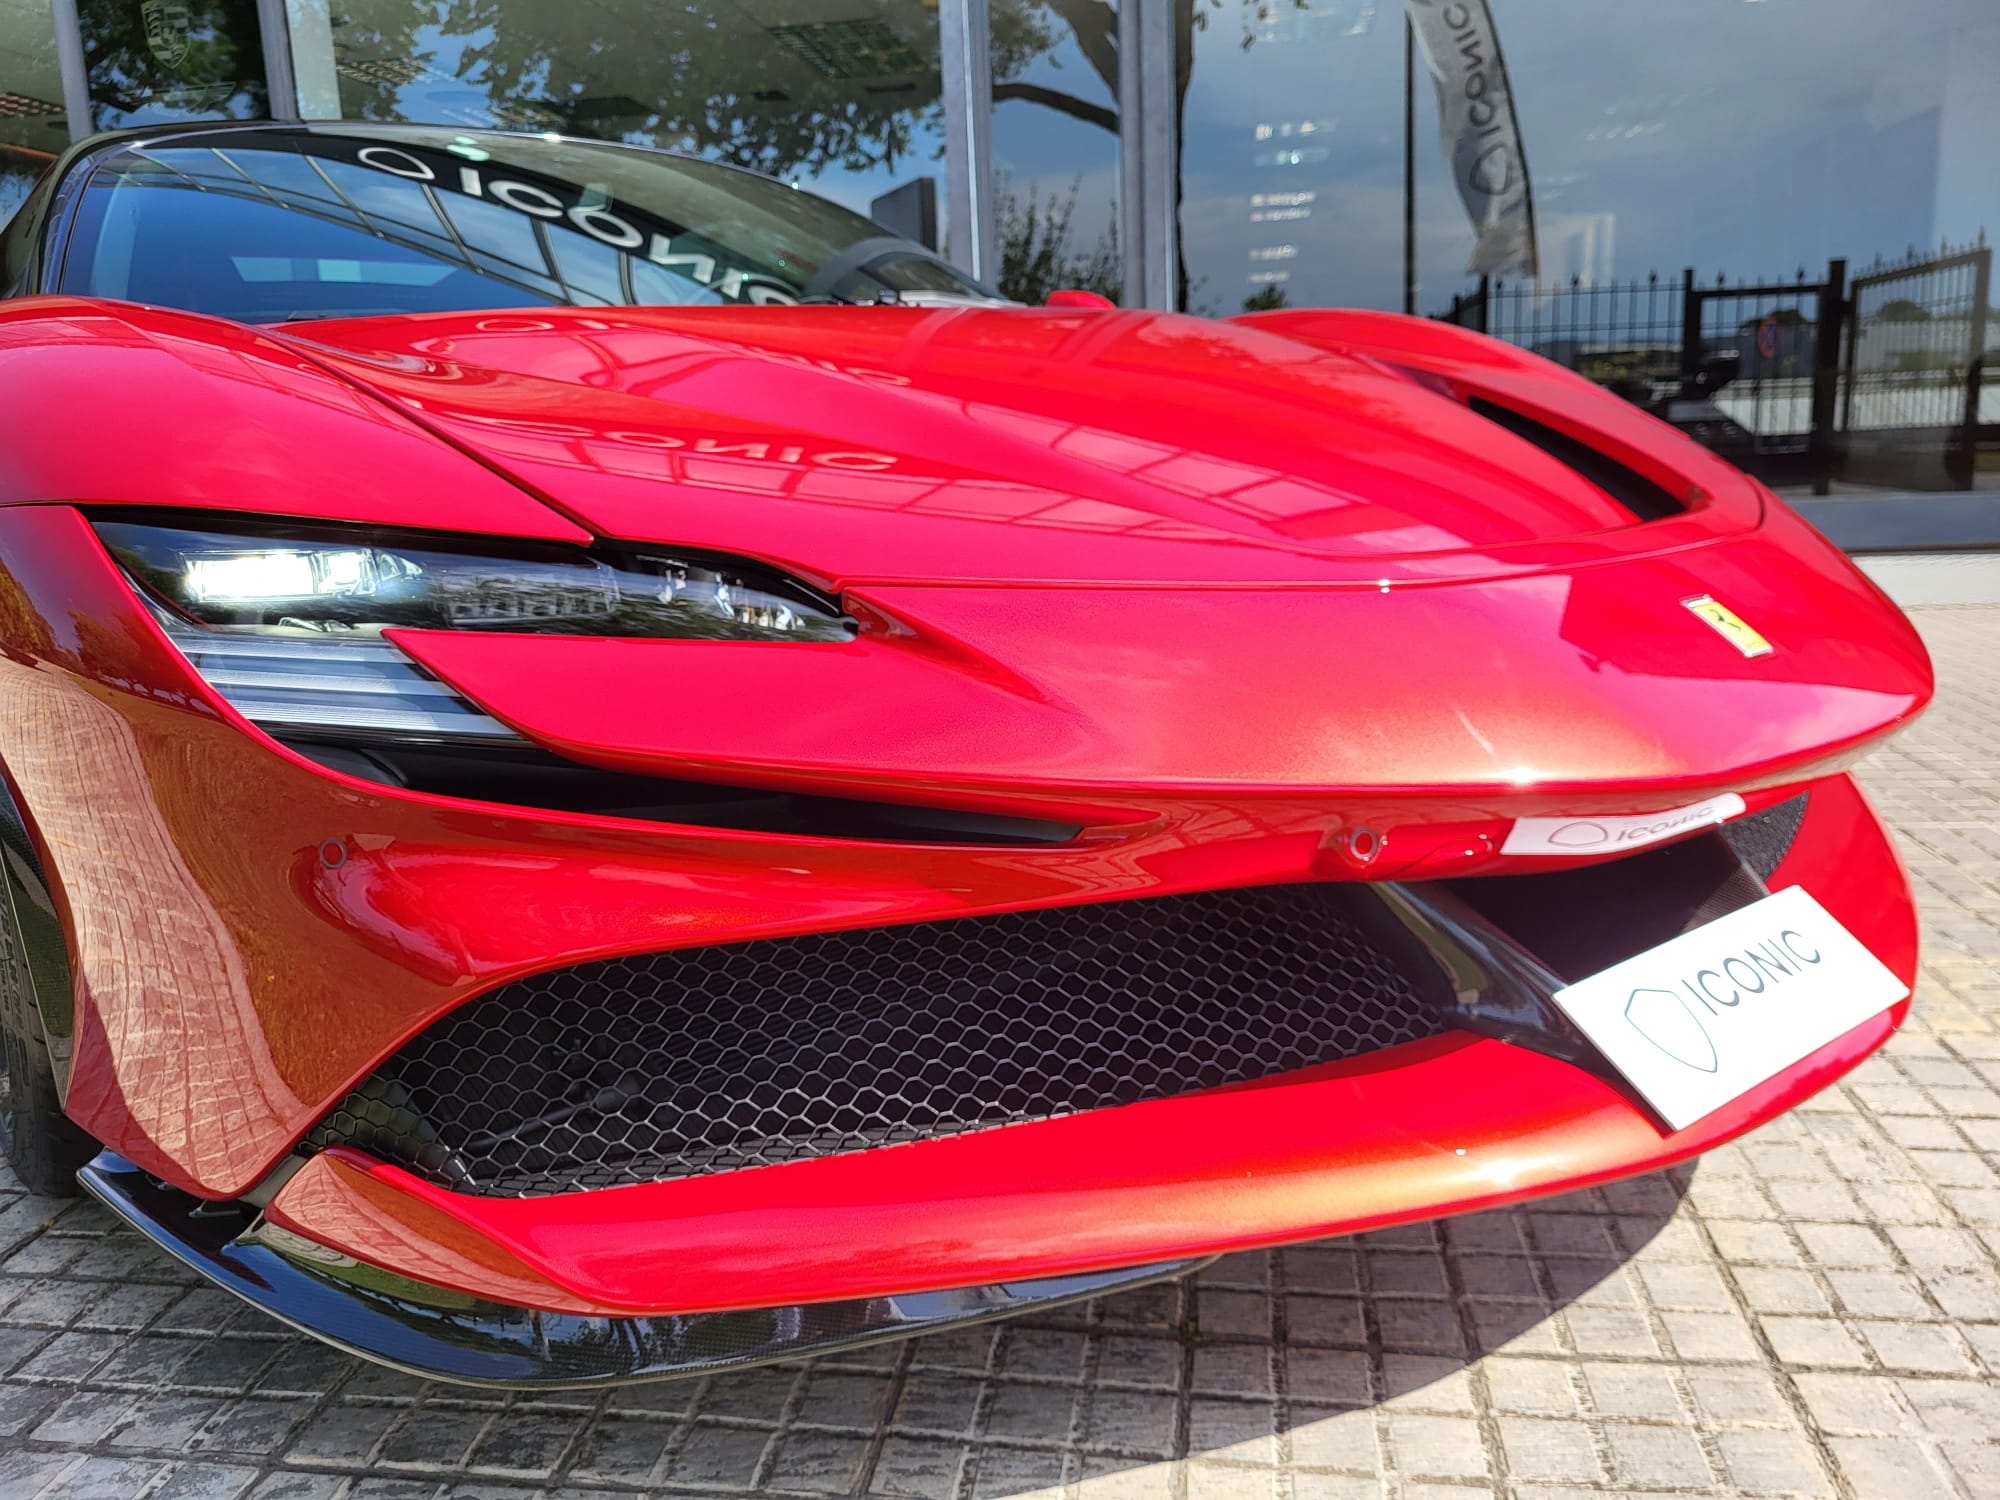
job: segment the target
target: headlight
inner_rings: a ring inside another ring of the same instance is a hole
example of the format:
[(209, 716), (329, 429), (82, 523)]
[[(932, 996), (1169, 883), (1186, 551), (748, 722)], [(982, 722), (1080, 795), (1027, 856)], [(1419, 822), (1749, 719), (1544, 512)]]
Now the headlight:
[(554, 545), (522, 544), (499, 556), (466, 542), (308, 524), (222, 531), (101, 518), (94, 523), (104, 544), (140, 587), (168, 635), (209, 682), (248, 718), (270, 727), (430, 737), (512, 739), (516, 737), (403, 654), (381, 633), (398, 627), (666, 639), (827, 642), (851, 639), (855, 623), (806, 585), (755, 566), (640, 547), (613, 555)]

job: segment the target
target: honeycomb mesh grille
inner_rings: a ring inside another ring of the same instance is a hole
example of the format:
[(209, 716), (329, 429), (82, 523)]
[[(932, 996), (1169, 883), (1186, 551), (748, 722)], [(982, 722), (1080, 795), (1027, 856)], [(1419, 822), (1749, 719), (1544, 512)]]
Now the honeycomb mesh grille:
[(1413, 982), (1374, 943), (1356, 914), (1371, 895), (1335, 885), (1298, 885), (1164, 897), (682, 950), (568, 968), (508, 985), (451, 1013), (404, 1046), (319, 1126), (308, 1147), (349, 1143), (464, 1193), (509, 1196), (600, 1188), (775, 1163), (1053, 1117), (1249, 1081), (1434, 1035), (1444, 1028)]
[(1788, 854), (1802, 824), (1808, 801), (1808, 793), (1802, 793), (1723, 826), (1722, 832), (1739, 856), (1761, 879), (1768, 880)]

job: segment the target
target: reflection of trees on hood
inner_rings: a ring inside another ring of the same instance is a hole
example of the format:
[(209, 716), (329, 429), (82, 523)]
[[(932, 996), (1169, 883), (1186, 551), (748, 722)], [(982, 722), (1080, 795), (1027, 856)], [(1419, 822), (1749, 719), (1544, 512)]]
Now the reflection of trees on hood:
[(175, 36), (185, 36), (185, 51), (170, 68), (148, 44), (145, 6), (138, 0), (83, 0), (78, 15), (92, 100), (125, 115), (137, 114), (151, 102), (185, 113), (245, 118), (267, 114), (267, 98), (255, 0), (171, 0), (163, 7)]

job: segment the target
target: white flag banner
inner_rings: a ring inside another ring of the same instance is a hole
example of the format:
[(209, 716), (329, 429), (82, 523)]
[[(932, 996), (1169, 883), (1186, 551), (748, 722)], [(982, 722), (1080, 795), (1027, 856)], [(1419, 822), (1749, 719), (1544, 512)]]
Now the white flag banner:
[(1442, 145), (1477, 240), (1467, 271), (1474, 275), (1539, 275), (1538, 251), (1527, 163), (1512, 94), (1487, 0), (1406, 0), (1414, 35), (1438, 89)]

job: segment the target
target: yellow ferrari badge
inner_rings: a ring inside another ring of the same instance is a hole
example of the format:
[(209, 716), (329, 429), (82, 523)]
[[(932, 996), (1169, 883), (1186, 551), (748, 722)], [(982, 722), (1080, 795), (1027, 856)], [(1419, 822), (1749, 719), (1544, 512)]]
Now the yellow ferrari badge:
[(1706, 595), (1684, 598), (1683, 605), (1739, 650), (1748, 659), (1773, 653), (1774, 648), (1769, 641), (1727, 606)]

